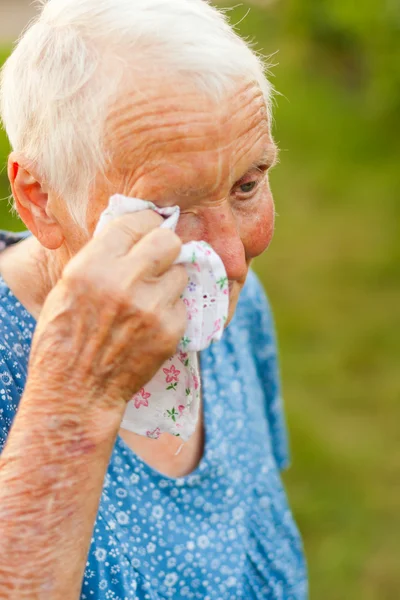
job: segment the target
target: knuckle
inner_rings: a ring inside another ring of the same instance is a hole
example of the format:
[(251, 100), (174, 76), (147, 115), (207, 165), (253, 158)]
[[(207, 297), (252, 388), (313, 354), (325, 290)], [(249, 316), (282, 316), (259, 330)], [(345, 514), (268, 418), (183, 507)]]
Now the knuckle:
[(62, 278), (63, 282), (74, 289), (79, 289), (86, 288), (90, 285), (92, 277), (90, 269), (85, 268), (85, 265), (81, 265), (81, 261), (73, 260), (66, 266), (63, 272)]
[(142, 237), (146, 232), (159, 227), (163, 220), (162, 217), (153, 211), (146, 211), (133, 213), (129, 213), (119, 217), (110, 223), (110, 227), (114, 227), (132, 237)]
[(130, 298), (130, 304), (133, 309), (133, 313), (135, 317), (141, 325), (141, 328), (146, 331), (153, 331), (157, 332), (162, 328), (162, 324), (161, 319), (159, 313), (158, 306), (156, 302), (150, 300), (144, 301), (140, 301), (136, 298)]
[(175, 250), (175, 249), (179, 251), (182, 246), (182, 242), (178, 236), (175, 232), (169, 229), (163, 228), (158, 228), (156, 231), (152, 232), (153, 240), (161, 244), (169, 249)]
[(122, 287), (115, 287), (111, 290), (108, 290), (108, 293), (105, 294), (103, 299), (104, 303), (108, 303), (112, 304), (117, 307), (119, 313), (123, 314), (127, 313), (131, 313), (133, 301), (130, 292)]
[(120, 217), (109, 224), (109, 228), (107, 233), (110, 235), (122, 235), (132, 239), (133, 243), (139, 240), (142, 235), (139, 230), (136, 223), (129, 223), (124, 217)]
[(110, 287), (109, 277), (104, 275), (99, 277), (98, 269), (96, 264), (90, 263), (83, 257), (77, 256), (69, 262), (62, 274), (62, 282), (75, 292), (93, 292), (96, 290), (103, 291), (109, 287)]
[(136, 221), (140, 220), (142, 224), (155, 228), (160, 226), (164, 220), (162, 216), (157, 213), (154, 210), (148, 209), (143, 211), (135, 213), (131, 213), (130, 216), (132, 218)]

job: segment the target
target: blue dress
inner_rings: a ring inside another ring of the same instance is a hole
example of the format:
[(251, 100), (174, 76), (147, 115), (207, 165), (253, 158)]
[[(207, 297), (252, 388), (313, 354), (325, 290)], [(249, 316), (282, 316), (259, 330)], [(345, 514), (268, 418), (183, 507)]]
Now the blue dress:
[[(81, 600), (161, 600), (167, 598), (178, 600), (303, 600), (308, 597), (305, 565), (301, 541), (286, 499), (279, 471), (287, 465), (287, 443), (280, 396), (276, 350), (270, 311), (261, 286), (254, 274), (250, 273), (240, 298), (235, 316), (222, 339), (201, 354), (205, 432), (205, 453), (193, 474), (177, 479), (168, 478), (147, 465), (118, 436), (108, 467), (82, 584)], [(35, 320), (21, 305), (0, 277), (0, 450), (4, 445), (26, 382), (28, 361)], [(4, 236), (0, 237), (0, 246), (16, 240)]]

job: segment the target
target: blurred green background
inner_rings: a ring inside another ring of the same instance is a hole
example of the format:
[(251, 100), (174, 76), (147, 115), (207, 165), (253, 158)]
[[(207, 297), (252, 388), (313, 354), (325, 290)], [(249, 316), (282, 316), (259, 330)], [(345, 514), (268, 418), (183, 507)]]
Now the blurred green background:
[[(311, 598), (321, 600), (398, 600), (400, 596), (400, 272), (400, 186), (400, 2), (396, 0), (365, 0), (357, 3), (346, 0), (259, 0), (249, 10), (246, 3), (229, 10), (229, 18), (245, 36), (257, 43), (257, 48), (273, 56), (272, 82), (278, 91), (275, 110), (275, 137), (281, 149), (281, 163), (271, 175), (278, 214), (276, 236), (270, 250), (255, 264), (272, 301), (281, 349), (282, 374), (292, 445), (293, 466), (285, 476), (291, 503), (304, 538), (310, 573)], [(6, 199), (0, 205), (0, 227), (20, 230), (20, 223), (9, 215)], [(9, 195), (4, 169), (0, 175), (0, 197)], [(4, 134), (0, 139), (1, 164), (5, 164), (8, 149)], [(10, 49), (4, 48), (3, 59)]]

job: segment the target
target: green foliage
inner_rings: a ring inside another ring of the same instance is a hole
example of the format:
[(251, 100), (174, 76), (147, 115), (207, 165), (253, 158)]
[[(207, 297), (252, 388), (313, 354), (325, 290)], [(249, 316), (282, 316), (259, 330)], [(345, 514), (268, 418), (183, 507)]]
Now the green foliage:
[[(400, 6), (397, 0), (365, 0), (362, 4), (341, 0), (267, 0), (264, 7), (255, 5), (239, 27), (244, 35), (256, 39), (266, 55), (276, 52), (273, 83), (282, 95), (276, 98), (275, 137), (281, 148), (281, 164), (271, 175), (278, 215), (275, 239), (269, 251), (255, 263), (268, 292), (274, 309), (281, 348), (283, 384), (292, 442), (293, 466), (285, 477), (291, 502), (304, 537), (310, 572), (312, 598), (327, 600), (398, 600), (400, 585), (400, 514), (398, 425), (400, 421), (399, 330), (400, 205), (398, 195), (400, 88)], [(18, 228), (18, 222), (9, 220), (5, 202), (0, 210), (0, 225)], [(235, 24), (247, 14), (246, 5), (231, 10), (230, 17)], [(5, 174), (0, 174), (0, 197), (8, 195)], [(5, 157), (8, 148), (3, 136), (0, 140), (0, 153)]]
[[(18, 220), (12, 217), (8, 205), (8, 197), (10, 193), (8, 184), (6, 158), (10, 150), (9, 144), (4, 132), (0, 127), (0, 229), (12, 229), (17, 230), (23, 228)], [(0, 48), (0, 66), (8, 55), (8, 51)]]
[[(271, 298), (280, 341), (284, 390), (292, 443), (293, 466), (285, 477), (291, 502), (303, 534), (309, 563), (312, 598), (328, 600), (398, 600), (400, 585), (400, 539), (399, 492), (400, 454), (398, 424), (400, 420), (399, 311), (400, 205), (397, 192), (400, 152), (399, 134), (400, 128), (399, 36), (400, 14), (399, 3), (386, 3), (387, 13), (381, 12), (383, 2), (352, 3), (345, 0), (292, 0), (272, 3), (265, 9), (254, 7), (239, 27), (245, 35), (257, 39), (267, 55), (276, 52), (273, 83), (282, 95), (277, 97), (275, 116), (275, 137), (281, 148), (281, 164), (271, 175), (278, 215), (275, 238), (270, 250), (257, 261), (257, 269)], [(238, 7), (229, 14), (236, 23), (246, 14), (246, 7)]]

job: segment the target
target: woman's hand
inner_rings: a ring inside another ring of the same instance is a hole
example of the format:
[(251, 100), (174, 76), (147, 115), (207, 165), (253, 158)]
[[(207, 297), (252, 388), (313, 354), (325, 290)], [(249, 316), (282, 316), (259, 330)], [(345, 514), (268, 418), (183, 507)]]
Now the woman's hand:
[(52, 392), (56, 389), (62, 389), (65, 397), (84, 396), (88, 404), (106, 407), (118, 406), (122, 409), (136, 391), (151, 379), (166, 359), (173, 355), (186, 327), (186, 311), (180, 297), (187, 283), (187, 275), (184, 266), (172, 265), (181, 250), (181, 241), (172, 230), (158, 228), (163, 219), (151, 210), (122, 217), (113, 222), (87, 244), (68, 264), (61, 279), (49, 294), (39, 318), (32, 346), (27, 390), (38, 389)]

